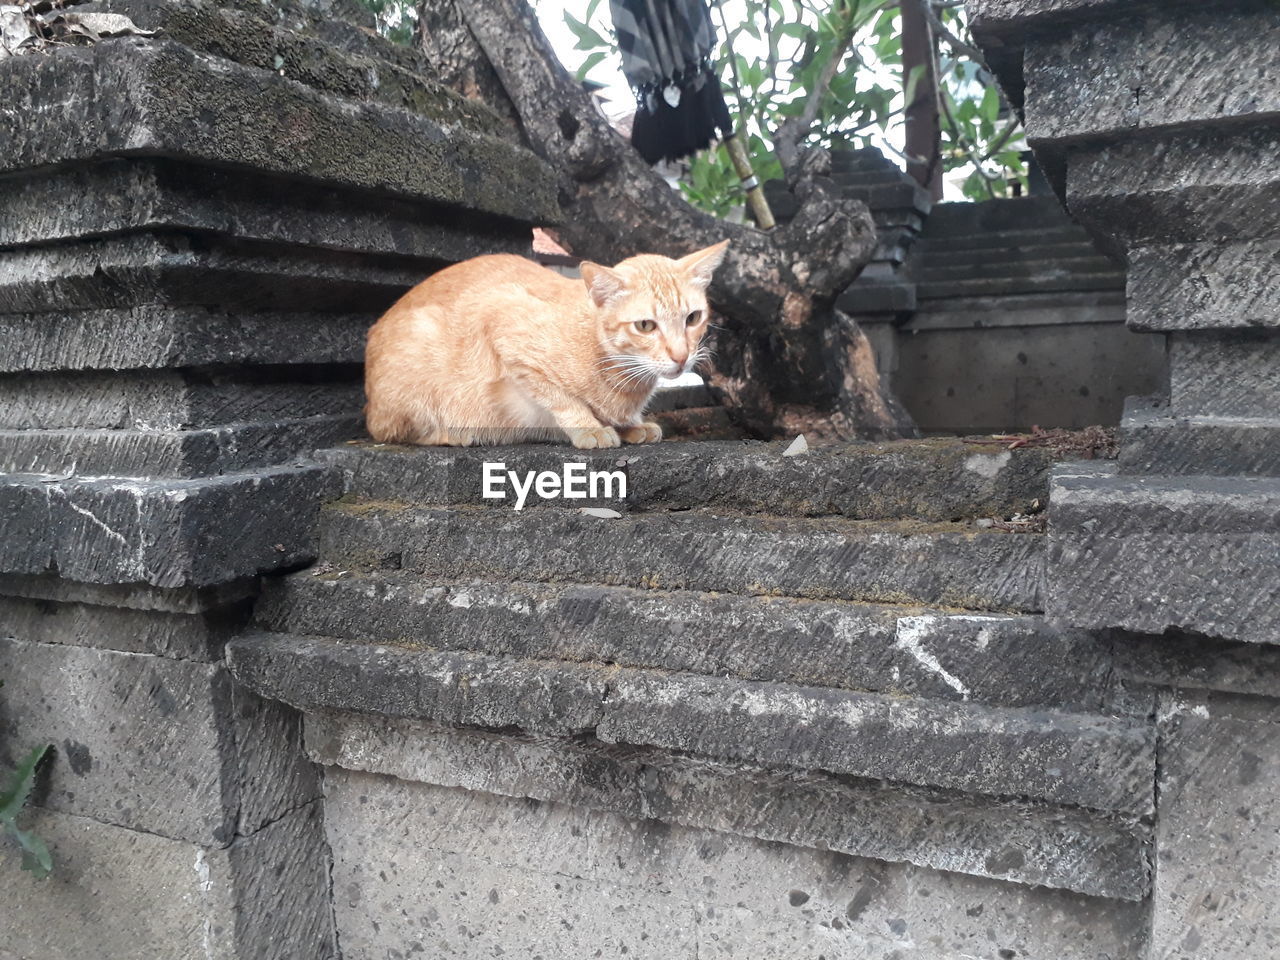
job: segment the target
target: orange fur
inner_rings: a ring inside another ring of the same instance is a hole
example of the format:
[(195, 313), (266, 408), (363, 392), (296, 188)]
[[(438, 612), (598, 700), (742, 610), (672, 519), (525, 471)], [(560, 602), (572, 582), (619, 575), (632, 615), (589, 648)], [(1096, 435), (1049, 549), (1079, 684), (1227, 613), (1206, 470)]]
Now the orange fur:
[(707, 327), (706, 288), (728, 245), (726, 241), (678, 260), (652, 255), (631, 257), (612, 268), (583, 262), (581, 280), (570, 279), (520, 257), (509, 255), (482, 256), (444, 269), (409, 291), (370, 330), (366, 354), (366, 416), (369, 433), (379, 442), (460, 445), (565, 436), (578, 448), (592, 448), (661, 440), (661, 428), (642, 416), (660, 377), (675, 377), (691, 368), (704, 354), (700, 346)]

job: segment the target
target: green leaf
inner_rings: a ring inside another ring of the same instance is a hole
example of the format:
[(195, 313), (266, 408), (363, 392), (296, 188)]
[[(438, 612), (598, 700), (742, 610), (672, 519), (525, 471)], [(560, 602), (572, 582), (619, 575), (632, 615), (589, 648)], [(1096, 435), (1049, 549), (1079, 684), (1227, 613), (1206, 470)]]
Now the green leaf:
[(598, 51), (587, 56), (577, 70), (575, 74), (576, 78), (579, 82), (586, 80), (590, 71), (596, 67), (607, 58), (607, 53)]
[(601, 47), (607, 47), (608, 43), (601, 35), (586, 23), (579, 20), (566, 10), (564, 14), (564, 22), (579, 40), (573, 49), (584, 50), (591, 50)]
[(51, 745), (42, 745), (33, 749), (18, 767), (8, 788), (0, 796), (0, 821), (13, 821), (26, 802), (33, 786), (36, 767), (51, 748)]
[(47, 846), (40, 837), (29, 831), (20, 830), (16, 826), (10, 825), (10, 830), (18, 841), (22, 849), (21, 869), (32, 873), (36, 879), (43, 879), (49, 876), (52, 870), (52, 858)]
[(589, 23), (594, 15), (602, 0), (590, 0), (587, 6), (584, 17), (585, 22)]

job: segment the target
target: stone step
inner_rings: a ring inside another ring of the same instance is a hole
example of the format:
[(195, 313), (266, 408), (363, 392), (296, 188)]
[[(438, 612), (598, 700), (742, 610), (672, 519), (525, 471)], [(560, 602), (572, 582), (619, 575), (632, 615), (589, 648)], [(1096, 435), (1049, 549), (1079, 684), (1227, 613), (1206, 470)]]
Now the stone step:
[(1127, 277), (1121, 271), (1109, 269), (1091, 273), (1075, 273), (1063, 276), (1045, 276), (1025, 278), (995, 278), (920, 282), (917, 286), (917, 295), (920, 300), (993, 296), (1005, 296), (1034, 293), (1089, 291), (1124, 291)]
[(311, 759), (327, 767), (361, 771), (478, 793), (531, 799), (539, 802), (611, 812), (635, 821), (653, 819), (777, 843), (1079, 892), (1089, 896), (1141, 900), (1150, 889), (1151, 828), (1137, 819), (1051, 805), (1011, 801), (996, 803), (935, 790), (897, 786), (818, 773), (795, 774), (678, 755), (651, 748), (611, 745), (582, 739), (549, 741), (545, 738), (338, 713), (308, 715), (304, 734)]
[(1123, 287), (1112, 290), (1100, 290), (1024, 293), (1007, 295), (954, 297), (920, 301), (916, 315), (911, 324), (918, 323), (923, 315), (936, 313), (959, 314), (967, 313), (978, 314), (1003, 311), (1019, 312), (1049, 309), (1116, 307), (1123, 311), (1126, 305), (1126, 294)]
[(928, 232), (931, 236), (966, 236), (1013, 230), (1038, 230), (1048, 228), (1072, 228), (1079, 230), (1068, 217), (1054, 196), (1016, 198), (978, 203), (964, 202), (941, 203), (935, 206), (930, 217)]
[(960, 234), (936, 234), (928, 228), (917, 240), (917, 245), (927, 255), (937, 252), (948, 252), (1012, 248), (1033, 248), (1048, 245), (1080, 242), (1084, 236), (1080, 228), (1074, 225), (1056, 226), (1034, 226), (1016, 229), (1006, 229)]
[(335, 312), (367, 311), (374, 317), (425, 276), (436, 261), (382, 258), (347, 259), (325, 251), (298, 249), (287, 252), (248, 252), (234, 242), (198, 241), (181, 234), (157, 231), (40, 247), (25, 247), (8, 253), (0, 264), (0, 313), (41, 313), (133, 307), (142, 304), (188, 305), (213, 303), (229, 309)]
[[(749, 441), (682, 443), (667, 442), (599, 451), (547, 445), (465, 448), (381, 446), (357, 442), (317, 454), (343, 472), (347, 493), (359, 499), (402, 501), (429, 505), (474, 504), (509, 508), (511, 501), (483, 498), (484, 463), (500, 463), (522, 475), (528, 471), (561, 471), (565, 462), (584, 463), (589, 471), (620, 471), (627, 480), (626, 499), (606, 502), (620, 510), (680, 510), (708, 506), (736, 511), (808, 516), (835, 515), (858, 519), (913, 519), (940, 521), (1008, 515), (1035, 510), (1036, 501), (1046, 502), (1049, 472), (1058, 456), (1046, 449), (1024, 448), (1013, 450), (946, 439), (816, 446), (803, 456), (783, 457), (788, 441), (765, 443)], [(576, 507), (590, 501), (561, 499), (542, 501), (531, 495), (528, 503)]]
[(352, 415), (330, 415), (246, 423), (242, 422), (191, 430), (97, 429), (0, 430), (0, 473), (19, 473), (92, 476), (128, 476), (196, 478), (240, 471), (309, 457), (310, 451), (362, 434), (362, 418)]
[(663, 437), (669, 440), (675, 439), (709, 441), (742, 440), (745, 431), (734, 422), (727, 409), (721, 406), (681, 407), (680, 408), (653, 412), (652, 419), (663, 428)]
[(400, 569), (449, 580), (476, 579), (499, 581), (571, 582), (664, 589), (932, 605), (1010, 612), (1037, 612), (1042, 604), (1043, 548), (1041, 535), (975, 529), (973, 524), (823, 520), (710, 514), (702, 511), (635, 514), (607, 520), (569, 510), (499, 510), (471, 507), (433, 509), (376, 501), (334, 503), (322, 511), (320, 556), (337, 569)]
[(346, 643), (327, 638), (282, 634), (255, 634), (228, 643), (228, 659), (234, 678), (260, 695), (307, 712), (342, 711), (558, 736), (591, 734), (601, 742), (668, 749), (716, 760), (748, 763), (767, 768), (825, 772), (996, 797), (1028, 799), (1137, 816), (1151, 814), (1155, 765), (1154, 727), (1146, 721), (1037, 710), (1005, 709), (800, 686), (462, 653)]
[(1154, 407), (1130, 403), (1120, 429), (1121, 440), (1119, 462), (1120, 474), (1178, 476), (1210, 475), (1220, 476), (1280, 477), (1280, 417), (1170, 416), (1166, 406)]
[(1085, 633), (1049, 629), (1039, 617), (960, 613), (920, 607), (828, 602), (612, 587), (525, 583), (443, 583), (400, 572), (359, 573), (321, 567), (266, 582), (256, 614), (259, 624), (275, 632), (322, 635), (359, 643), (387, 643), (515, 657), (665, 670), (1018, 707), (1043, 707), (1092, 712), (1102, 710), (1109, 695), (1110, 657), (1105, 645)]
[(1170, 334), (1168, 340), (1169, 368), (1169, 406), (1176, 414), (1233, 417), (1258, 417), (1280, 414), (1280, 338), (1261, 330), (1227, 334)]
[(979, 262), (957, 264), (939, 263), (931, 257), (916, 268), (915, 279), (922, 283), (955, 280), (997, 278), (1022, 279), (1055, 278), (1080, 274), (1115, 273), (1117, 269), (1108, 259), (1095, 252), (1082, 256), (1061, 257), (1055, 256), (1030, 256), (1008, 260), (992, 257)]
[(1280, 605), (1276, 601), (1276, 584), (1280, 582), (1280, 477), (1151, 476), (1115, 476), (1115, 464), (1092, 463), (1061, 466), (1053, 479), (1050, 549), (1052, 578), (1048, 609), (1054, 621), (1088, 629), (1120, 628), (1155, 635), (1174, 630), (1255, 643), (1280, 644)]
[[(1082, 234), (1078, 239), (1051, 243), (1028, 243), (1016, 246), (967, 248), (954, 248), (940, 244), (930, 246), (920, 261), (921, 268), (929, 269), (945, 267), (1042, 260), (1049, 261), (1102, 256), (1090, 240)], [(1108, 265), (1114, 268), (1114, 264), (1107, 260)]]

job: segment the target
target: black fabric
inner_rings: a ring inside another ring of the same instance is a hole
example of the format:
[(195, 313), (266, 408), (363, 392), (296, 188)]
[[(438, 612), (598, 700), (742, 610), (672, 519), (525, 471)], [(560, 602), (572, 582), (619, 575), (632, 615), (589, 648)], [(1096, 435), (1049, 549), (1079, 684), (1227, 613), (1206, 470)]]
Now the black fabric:
[(632, 132), (632, 143), (648, 163), (678, 159), (708, 146), (714, 139), (731, 135), (732, 125), (719, 81), (710, 66), (716, 43), (716, 35), (705, 0), (611, 0), (611, 11), (622, 57), (624, 73), (637, 96), (637, 110)]

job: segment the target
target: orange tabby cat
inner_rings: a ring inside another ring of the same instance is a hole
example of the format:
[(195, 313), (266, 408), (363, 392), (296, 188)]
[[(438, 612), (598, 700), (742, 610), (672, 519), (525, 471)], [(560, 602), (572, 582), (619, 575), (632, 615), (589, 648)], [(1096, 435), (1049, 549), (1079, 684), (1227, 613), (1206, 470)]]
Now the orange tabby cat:
[(610, 268), (584, 261), (581, 280), (570, 279), (515, 255), (484, 256), (451, 266), (418, 285), (392, 306), (370, 331), (366, 357), (367, 426), (376, 441), (454, 445), (566, 436), (578, 448), (599, 448), (661, 440), (662, 428), (642, 416), (660, 377), (674, 378), (707, 355), (701, 342), (708, 325), (707, 287), (728, 246), (726, 241), (677, 260), (655, 255), (635, 256)]

